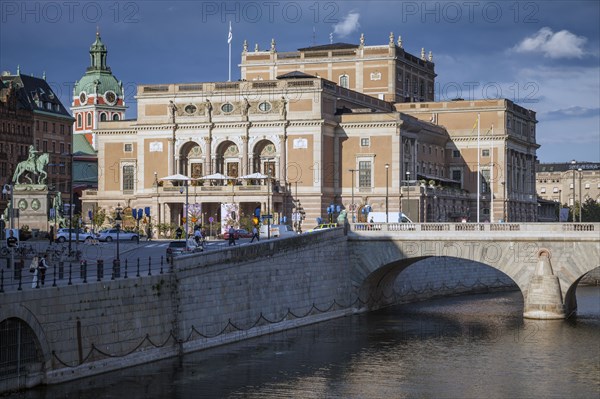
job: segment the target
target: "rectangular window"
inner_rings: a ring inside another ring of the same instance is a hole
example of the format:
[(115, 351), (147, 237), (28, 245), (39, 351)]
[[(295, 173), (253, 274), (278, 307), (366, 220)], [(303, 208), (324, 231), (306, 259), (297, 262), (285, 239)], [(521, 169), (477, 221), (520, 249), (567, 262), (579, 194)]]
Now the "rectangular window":
[(361, 147), (369, 147), (370, 145), (370, 138), (361, 138), (360, 143)]
[(585, 189), (590, 189), (590, 183), (585, 183)]
[(462, 175), (461, 170), (452, 170), (452, 180), (459, 181), (461, 181), (461, 177)]
[(53, 141), (52, 144), (52, 153), (56, 153), (56, 142)]
[(490, 192), (489, 191), (490, 171), (491, 170), (486, 169), (485, 169), (481, 171), (481, 192), (484, 193)]
[(553, 189), (553, 193), (558, 193), (559, 191), (558, 187), (554, 187)]
[(452, 154), (453, 158), (460, 158), (460, 151), (458, 150), (453, 150)]
[(64, 144), (62, 141), (60, 144), (60, 150), (61, 154), (65, 152), (64, 149)]
[(61, 124), (60, 127), (60, 134), (64, 134), (64, 125)]
[(544, 194), (545, 192), (546, 194), (546, 189), (547, 188), (543, 187), (540, 189), (540, 193)]
[(43, 152), (48, 152), (48, 144), (46, 140), (43, 141), (43, 146), (42, 148)]
[(371, 186), (371, 161), (359, 161), (359, 187), (368, 188), (372, 187)]
[(132, 165), (126, 165), (124, 166), (123, 167), (123, 190), (133, 190), (134, 188), (134, 166)]
[(490, 150), (488, 149), (483, 149), (481, 155), (481, 156), (485, 157), (489, 157), (490, 155)]
[(129, 143), (125, 144), (124, 145), (124, 152), (133, 152), (133, 144)]

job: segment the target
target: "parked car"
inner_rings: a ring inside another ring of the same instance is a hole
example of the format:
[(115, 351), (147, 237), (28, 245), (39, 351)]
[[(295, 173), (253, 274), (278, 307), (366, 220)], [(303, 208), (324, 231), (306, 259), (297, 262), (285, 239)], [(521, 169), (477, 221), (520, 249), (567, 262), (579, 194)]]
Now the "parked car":
[(188, 253), (199, 252), (203, 251), (203, 245), (196, 246), (195, 242), (193, 243), (193, 247), (188, 246), (186, 249), (186, 240), (178, 240), (176, 241), (171, 241), (168, 246), (166, 250), (166, 260), (170, 264), (174, 257), (183, 254)]
[[(102, 241), (110, 242), (117, 239), (117, 229), (110, 229), (101, 231), (97, 235), (97, 240)], [(119, 240), (128, 240), (135, 241), (139, 240), (139, 236), (137, 233), (124, 231), (120, 230), (118, 234)]]
[[(245, 238), (250, 238), (252, 237), (252, 233), (244, 229), (236, 229), (234, 233), (234, 239)], [(223, 234), (223, 238), (227, 240), (229, 239), (229, 233), (228, 231)]]
[(330, 229), (338, 227), (337, 224), (338, 223), (326, 223), (324, 224), (320, 224), (307, 231), (307, 233), (308, 233)]
[(55, 241), (62, 243), (69, 241), (69, 235), (71, 235), (71, 241), (83, 241), (95, 239), (92, 233), (86, 233), (83, 229), (79, 229), (59, 228), (56, 234)]

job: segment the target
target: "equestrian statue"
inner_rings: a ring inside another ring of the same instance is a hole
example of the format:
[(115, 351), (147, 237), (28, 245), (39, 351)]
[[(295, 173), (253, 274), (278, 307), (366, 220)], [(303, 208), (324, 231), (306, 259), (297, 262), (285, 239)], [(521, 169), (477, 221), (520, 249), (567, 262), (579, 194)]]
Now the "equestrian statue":
[(49, 160), (49, 156), (46, 152), (38, 156), (38, 152), (33, 145), (29, 145), (29, 155), (27, 159), (17, 164), (13, 177), (13, 184), (18, 184), (21, 177), (23, 177), (29, 181), (29, 185), (34, 183), (30, 175), (34, 175), (37, 176), (37, 184), (46, 184), (47, 174), (45, 170)]

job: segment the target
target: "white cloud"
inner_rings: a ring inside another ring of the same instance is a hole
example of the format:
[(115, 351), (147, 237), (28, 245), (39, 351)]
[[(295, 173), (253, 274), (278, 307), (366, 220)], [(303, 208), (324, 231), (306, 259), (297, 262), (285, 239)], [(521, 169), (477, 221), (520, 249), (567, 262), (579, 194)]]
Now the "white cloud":
[(512, 49), (517, 52), (522, 53), (542, 53), (545, 57), (554, 58), (580, 58), (584, 56), (585, 52), (583, 46), (587, 40), (585, 37), (578, 36), (566, 30), (562, 30), (555, 33), (548, 27), (544, 27), (533, 35), (524, 39)]
[(346, 37), (351, 33), (357, 30), (360, 26), (359, 22), (358, 22), (360, 15), (358, 12), (351, 11), (340, 23), (334, 25), (334, 34), (340, 37)]

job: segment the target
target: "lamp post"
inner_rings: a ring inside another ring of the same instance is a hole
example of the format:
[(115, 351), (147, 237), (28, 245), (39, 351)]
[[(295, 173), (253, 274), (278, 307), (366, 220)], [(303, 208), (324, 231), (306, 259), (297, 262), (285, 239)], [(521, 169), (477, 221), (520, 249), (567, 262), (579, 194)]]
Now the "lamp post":
[(116, 256), (116, 260), (117, 264), (120, 264), (120, 256), (119, 237), (121, 225), (119, 224), (122, 222), (121, 213), (122, 209), (120, 206), (120, 202), (115, 209), (116, 213), (115, 221), (116, 223), (117, 237)]
[(355, 177), (354, 174), (355, 172), (359, 170), (356, 169), (350, 169), (348, 170), (352, 173), (351, 192), (351, 202), (352, 218), (352, 222), (355, 223), (355, 213), (354, 194)]
[(579, 222), (582, 223), (582, 206), (583, 208), (582, 199), (582, 168), (578, 168), (579, 178)]
[(386, 163), (385, 165), (386, 177), (386, 193), (385, 202), (386, 220), (386, 224), (389, 223), (389, 219), (388, 212), (389, 209), (388, 204), (389, 184), (388, 177), (389, 173), (389, 164)]
[(407, 192), (407, 217), (410, 213), (410, 171), (407, 171), (406, 174)]
[[(2, 192), (5, 196), (10, 193), (10, 200), (8, 209), (9, 211), (8, 218), (9, 216), (9, 223), (11, 232), (14, 226), (13, 222), (14, 190), (14, 186), (11, 184), (4, 184)], [(14, 268), (14, 252), (13, 248), (7, 248), (10, 250), (11, 258), (10, 267)]]
[(575, 222), (575, 180), (576, 160), (572, 160), (571, 163), (571, 168), (573, 172), (572, 177), (573, 198), (572, 201), (572, 214), (573, 220), (571, 221)]
[(270, 196), (271, 196), (270, 190), (271, 186), (271, 180), (270, 169), (267, 175), (267, 227), (268, 225), (267, 232), (267, 239), (270, 239), (271, 213), (271, 200)]

